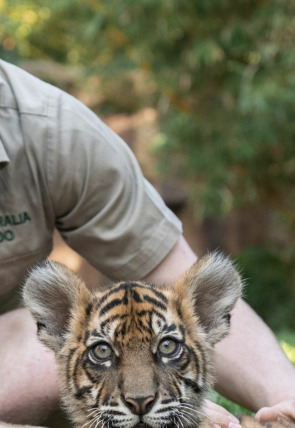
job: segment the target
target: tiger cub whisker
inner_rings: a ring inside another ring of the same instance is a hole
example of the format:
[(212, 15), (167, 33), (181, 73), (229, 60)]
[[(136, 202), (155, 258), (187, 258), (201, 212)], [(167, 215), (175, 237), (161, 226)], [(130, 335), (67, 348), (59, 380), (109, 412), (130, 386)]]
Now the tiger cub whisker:
[[(210, 428), (215, 422), (205, 415), (204, 400), (213, 383), (214, 346), (228, 334), (230, 329), (230, 314), (242, 293), (243, 284), (239, 274), (230, 259), (218, 253), (212, 253), (197, 261), (177, 282), (174, 287), (158, 286), (140, 281), (126, 281), (115, 284), (106, 289), (90, 291), (82, 280), (72, 271), (59, 263), (49, 261), (32, 269), (26, 281), (23, 293), (24, 301), (39, 327), (37, 334), (40, 341), (54, 352), (60, 376), (62, 401), (72, 421), (76, 428), (193, 428)], [(259, 428), (251, 418), (242, 428)]]

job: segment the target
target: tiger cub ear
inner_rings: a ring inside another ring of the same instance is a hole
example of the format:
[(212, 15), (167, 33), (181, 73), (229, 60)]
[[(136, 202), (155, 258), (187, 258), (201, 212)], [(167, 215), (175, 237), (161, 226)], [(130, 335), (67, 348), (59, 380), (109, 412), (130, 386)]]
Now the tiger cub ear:
[(64, 335), (70, 320), (72, 308), (79, 303), (83, 304), (89, 297), (90, 293), (83, 282), (68, 268), (56, 262), (46, 261), (36, 266), (30, 273), (24, 285), (23, 292), (23, 298), (25, 305), (31, 313), (37, 324), (39, 340), (55, 352), (58, 352), (64, 344)]
[(240, 276), (230, 259), (218, 253), (212, 253), (197, 261), (180, 279), (175, 286), (178, 298), (190, 305), (193, 304), (193, 309), (201, 325), (207, 334), (209, 343), (213, 346), (228, 334), (230, 326), (230, 313), (238, 299), (241, 297), (243, 285)]

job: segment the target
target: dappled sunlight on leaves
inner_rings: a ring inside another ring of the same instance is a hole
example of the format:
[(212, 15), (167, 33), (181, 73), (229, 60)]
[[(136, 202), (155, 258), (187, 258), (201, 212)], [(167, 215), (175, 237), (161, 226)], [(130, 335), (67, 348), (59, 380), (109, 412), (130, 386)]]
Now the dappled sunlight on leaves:
[(295, 364), (295, 346), (293, 346), (288, 343), (284, 341), (280, 341), (280, 344), (283, 350), (290, 361), (294, 364)]

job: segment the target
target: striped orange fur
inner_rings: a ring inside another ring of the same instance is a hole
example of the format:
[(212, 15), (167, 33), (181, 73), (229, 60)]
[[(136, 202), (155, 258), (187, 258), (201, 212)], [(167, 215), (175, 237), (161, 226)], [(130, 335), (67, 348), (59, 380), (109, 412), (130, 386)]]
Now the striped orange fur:
[(71, 271), (58, 263), (46, 262), (36, 268), (30, 273), (24, 288), (24, 301), (37, 322), (39, 339), (55, 352), (60, 374), (63, 401), (70, 417), (76, 427), (97, 428), (130, 428), (143, 426), (157, 428), (176, 428), (195, 427), (210, 422), (204, 420), (203, 401), (213, 381), (213, 359), (214, 345), (228, 333), (230, 324), (230, 313), (242, 290), (241, 279), (230, 260), (222, 255), (214, 253), (198, 261), (172, 288), (156, 286), (142, 282), (121, 282), (106, 289), (90, 292), (83, 282)]

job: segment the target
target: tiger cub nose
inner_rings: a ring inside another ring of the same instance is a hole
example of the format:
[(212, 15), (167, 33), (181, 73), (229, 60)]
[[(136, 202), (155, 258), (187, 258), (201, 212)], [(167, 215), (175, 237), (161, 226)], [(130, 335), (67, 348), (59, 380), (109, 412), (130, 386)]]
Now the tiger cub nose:
[(124, 397), (124, 399), (125, 403), (130, 410), (135, 414), (141, 416), (147, 413), (151, 408), (155, 400), (155, 396), (151, 396), (147, 397), (138, 397), (134, 398), (128, 397)]

